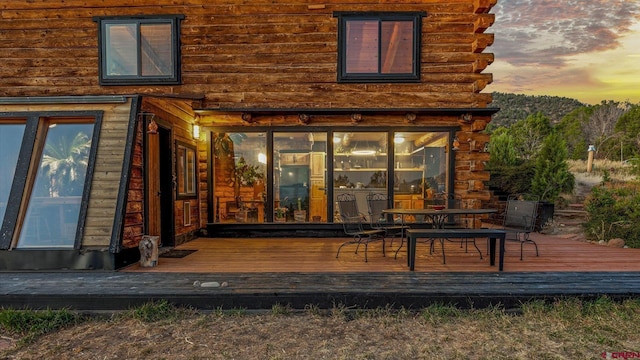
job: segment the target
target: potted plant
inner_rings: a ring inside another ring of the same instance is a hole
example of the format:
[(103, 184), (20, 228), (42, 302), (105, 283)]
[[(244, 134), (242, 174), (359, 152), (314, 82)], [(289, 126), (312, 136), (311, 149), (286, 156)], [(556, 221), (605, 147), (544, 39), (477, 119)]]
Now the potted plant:
[(286, 222), (286, 215), (288, 211), (288, 208), (286, 207), (277, 207), (274, 209), (275, 221), (276, 222)]

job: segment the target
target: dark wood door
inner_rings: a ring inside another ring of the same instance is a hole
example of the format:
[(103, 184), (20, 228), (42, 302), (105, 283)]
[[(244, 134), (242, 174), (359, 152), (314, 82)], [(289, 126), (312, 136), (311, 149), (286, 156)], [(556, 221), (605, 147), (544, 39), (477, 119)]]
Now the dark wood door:
[(173, 148), (171, 138), (171, 130), (163, 127), (159, 127), (157, 134), (148, 134), (147, 149), (147, 173), (148, 175), (147, 186), (148, 191), (147, 196), (148, 201), (147, 214), (147, 231), (149, 235), (153, 235), (160, 236), (160, 242), (161, 246), (175, 246), (174, 231), (173, 208), (174, 202), (173, 198), (174, 182), (172, 162), (173, 156), (172, 157)]

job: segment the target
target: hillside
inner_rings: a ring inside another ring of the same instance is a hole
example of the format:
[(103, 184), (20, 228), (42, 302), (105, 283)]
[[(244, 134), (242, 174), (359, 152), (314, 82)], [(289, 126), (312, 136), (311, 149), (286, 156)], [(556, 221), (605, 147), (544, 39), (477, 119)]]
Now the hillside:
[(541, 112), (551, 120), (554, 124), (560, 121), (565, 115), (578, 108), (586, 105), (575, 99), (563, 97), (551, 96), (536, 96), (517, 94), (493, 92), (493, 102), (488, 106), (493, 107), (500, 108), (500, 111), (493, 116), (491, 126), (507, 126), (519, 120), (525, 119), (528, 115)]

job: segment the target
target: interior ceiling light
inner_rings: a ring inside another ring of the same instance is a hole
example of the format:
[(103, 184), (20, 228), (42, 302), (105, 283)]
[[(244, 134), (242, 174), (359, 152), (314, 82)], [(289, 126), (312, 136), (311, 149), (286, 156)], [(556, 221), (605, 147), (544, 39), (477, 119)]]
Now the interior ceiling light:
[(404, 143), (405, 139), (402, 135), (395, 135), (394, 139), (394, 143), (396, 144), (400, 144)]
[(353, 155), (373, 155), (377, 152), (374, 150), (363, 149), (361, 150), (354, 150), (350, 153)]
[(334, 136), (333, 138), (333, 142), (336, 143), (336, 144), (341, 142), (341, 138), (337, 136)]

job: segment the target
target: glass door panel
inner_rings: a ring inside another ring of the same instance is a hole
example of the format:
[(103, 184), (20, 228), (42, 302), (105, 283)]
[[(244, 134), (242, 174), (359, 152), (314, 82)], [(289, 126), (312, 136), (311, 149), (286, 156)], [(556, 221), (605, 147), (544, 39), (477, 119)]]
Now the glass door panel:
[(274, 198), (274, 222), (327, 222), (327, 207), (325, 181), (326, 175), (326, 162), (327, 134), (323, 132), (275, 132), (273, 136)]
[(387, 153), (388, 149), (387, 138), (387, 132), (335, 132), (333, 140), (334, 144), (333, 185), (334, 204), (339, 194), (350, 193), (355, 195), (359, 212), (366, 215), (368, 211), (366, 196), (371, 193), (379, 193), (387, 195), (387, 178), (388, 162)]
[(395, 132), (394, 137), (394, 207), (407, 208), (422, 208), (436, 197), (441, 197), (447, 190), (447, 164), (445, 151), (448, 141), (448, 132)]
[(265, 221), (265, 203), (267, 192), (265, 184), (267, 159), (266, 152), (267, 142), (265, 132), (230, 132), (230, 133), (213, 133), (214, 173), (214, 205), (216, 222), (243, 223), (260, 223)]

